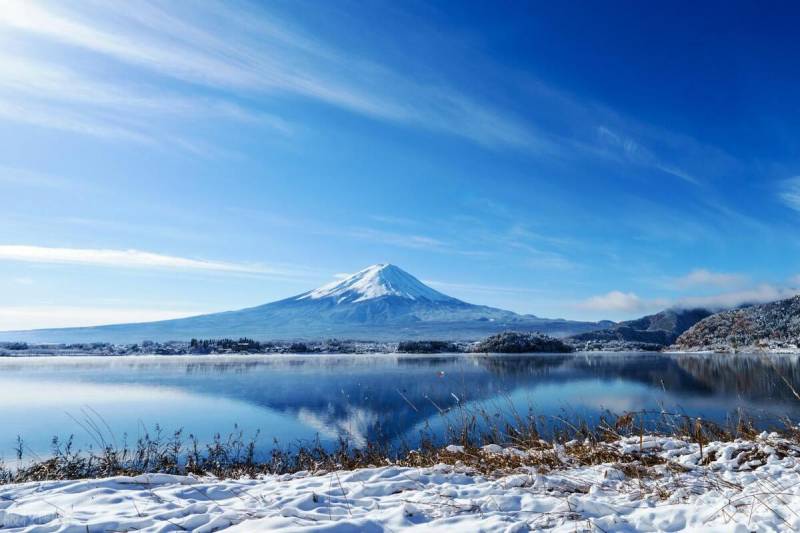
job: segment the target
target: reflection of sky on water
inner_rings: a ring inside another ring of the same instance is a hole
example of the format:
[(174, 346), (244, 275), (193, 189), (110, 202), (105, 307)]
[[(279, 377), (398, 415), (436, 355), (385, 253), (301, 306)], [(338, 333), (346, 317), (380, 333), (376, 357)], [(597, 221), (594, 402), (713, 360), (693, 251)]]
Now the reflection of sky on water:
[(422, 426), (442, 427), (441, 410), (480, 406), (491, 412), (508, 412), (511, 404), (519, 413), (596, 419), (604, 410), (620, 413), (637, 409), (667, 409), (721, 421), (739, 406), (760, 415), (800, 414), (800, 406), (778, 376), (784, 375), (800, 389), (800, 371), (797, 358), (770, 358), (739, 356), (669, 356), (658, 354), (582, 354), (574, 355), (484, 356), (382, 356), (78, 358), (0, 359), (0, 454), (8, 458), (18, 433), (36, 453), (46, 453), (52, 435), (64, 437), (74, 433), (81, 448), (92, 442), (74, 418), (82, 422), (89, 406), (107, 422), (119, 441), (125, 432), (131, 441), (157, 423), (168, 433), (179, 427), (207, 442), (215, 432), (229, 433), (236, 422), (248, 435), (260, 428), (262, 449), (270, 448), (274, 436), (284, 446), (319, 435), (323, 442), (332, 442), (340, 435), (348, 435), (356, 446), (377, 435), (413, 442)]
[(314, 437), (316, 431), (289, 414), (277, 412), (237, 400), (214, 395), (203, 395), (172, 388), (146, 386), (0, 379), (0, 424), (4, 428), (0, 440), (0, 457), (9, 459), (18, 434), (22, 436), (28, 453), (44, 454), (48, 453), (53, 435), (65, 438), (74, 433), (76, 442), (82, 450), (91, 445), (97, 446), (97, 441), (89, 435), (91, 423), (98, 428), (107, 442), (121, 444), (127, 432), (127, 442), (132, 443), (146, 432), (153, 434), (155, 423), (159, 424), (169, 436), (175, 429), (184, 428), (205, 443), (211, 440), (216, 431), (225, 434), (234, 430), (234, 424), (238, 423), (248, 437), (257, 428), (285, 443)]

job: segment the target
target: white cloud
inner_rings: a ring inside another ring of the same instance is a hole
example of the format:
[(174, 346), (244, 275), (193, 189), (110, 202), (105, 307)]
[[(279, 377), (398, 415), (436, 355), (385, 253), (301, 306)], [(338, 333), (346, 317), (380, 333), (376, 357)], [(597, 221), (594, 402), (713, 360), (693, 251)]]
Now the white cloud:
[(690, 297), (680, 298), (673, 303), (671, 307), (686, 308), (702, 307), (714, 310), (731, 308), (744, 304), (756, 304), (769, 302), (792, 297), (800, 293), (797, 288), (779, 287), (767, 284), (764, 284), (744, 290), (729, 292), (708, 296)]
[(642, 298), (634, 293), (615, 290), (605, 294), (591, 297), (575, 304), (575, 308), (587, 311), (597, 312), (597, 317), (604, 317), (603, 313), (632, 318), (639, 315), (657, 312), (669, 308), (685, 309), (696, 308), (705, 308), (714, 311), (732, 308), (745, 304), (754, 304), (765, 303), (791, 297), (800, 294), (800, 289), (776, 286), (767, 284), (763, 284), (752, 288), (704, 296), (696, 296), (677, 298)]
[(191, 310), (179, 310), (120, 308), (68, 306), (9, 306), (0, 308), (0, 331), (4, 331), (48, 328), (92, 326), (109, 324), (143, 322), (179, 318), (201, 314), (203, 311)]
[(680, 288), (703, 287), (728, 287), (741, 285), (747, 282), (748, 277), (740, 274), (713, 272), (706, 269), (695, 269), (686, 275), (675, 280), (676, 286)]
[(135, 250), (63, 248), (22, 245), (0, 245), (0, 260), (38, 263), (91, 265), (96, 266), (132, 268), (187, 269), (239, 273), (287, 275), (291, 276), (294, 272), (290, 270), (284, 270), (255, 265), (194, 259)]
[(652, 308), (654, 304), (652, 301), (644, 300), (632, 292), (625, 292), (614, 290), (602, 295), (593, 296), (577, 304), (577, 307), (586, 310), (608, 312), (629, 312), (640, 311)]
[(790, 178), (783, 181), (779, 197), (784, 204), (794, 210), (800, 212), (800, 176), (797, 176)]

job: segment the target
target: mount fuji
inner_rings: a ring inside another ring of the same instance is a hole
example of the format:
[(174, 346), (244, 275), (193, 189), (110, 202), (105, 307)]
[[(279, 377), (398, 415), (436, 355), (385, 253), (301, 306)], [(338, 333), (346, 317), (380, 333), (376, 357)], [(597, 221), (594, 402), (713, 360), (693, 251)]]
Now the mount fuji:
[(564, 336), (608, 327), (611, 323), (579, 322), (560, 319), (547, 319), (465, 302), (436, 291), (405, 271), (391, 264), (377, 264), (360, 271), (344, 279), (296, 296), (251, 308), (162, 321), (87, 327), (0, 332), (0, 340), (52, 343), (79, 342), (100, 342), (133, 343), (145, 340), (162, 341), (197, 338), (248, 337), (260, 340), (314, 340), (333, 338), (385, 341), (415, 339), (470, 340), (505, 330), (538, 331), (558, 336)]

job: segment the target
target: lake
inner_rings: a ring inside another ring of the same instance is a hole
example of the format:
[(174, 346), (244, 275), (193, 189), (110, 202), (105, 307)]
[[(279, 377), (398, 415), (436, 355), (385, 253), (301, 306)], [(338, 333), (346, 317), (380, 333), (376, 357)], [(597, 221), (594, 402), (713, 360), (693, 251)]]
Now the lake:
[(227, 434), (237, 425), (248, 435), (260, 430), (260, 451), (268, 451), (276, 440), (283, 448), (319, 437), (327, 446), (343, 435), (358, 445), (379, 434), (414, 445), (422, 428), (441, 428), (444, 413), (479, 406), (491, 411), (541, 414), (543, 420), (580, 417), (593, 421), (607, 410), (617, 413), (645, 409), (674, 411), (722, 422), (742, 408), (767, 428), (785, 414), (800, 420), (800, 404), (780, 376), (800, 391), (800, 364), (797, 356), (714, 355), (674, 355), (654, 353), (405, 356), (399, 355), (291, 356), (172, 356), (0, 358), (0, 456), (13, 461), (17, 434), (24, 439), (26, 457), (47, 456), (52, 436), (66, 437), (73, 433), (78, 447), (97, 446), (90, 433), (100, 432), (108, 442), (132, 441), (159, 424), (167, 434), (180, 427), (207, 443), (216, 432)]

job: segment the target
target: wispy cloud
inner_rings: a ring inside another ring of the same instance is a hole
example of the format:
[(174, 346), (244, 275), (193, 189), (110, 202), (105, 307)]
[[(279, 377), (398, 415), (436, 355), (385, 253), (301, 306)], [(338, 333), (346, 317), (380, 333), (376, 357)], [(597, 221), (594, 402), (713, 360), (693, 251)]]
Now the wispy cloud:
[[(463, 137), (485, 145), (511, 145), (540, 150), (549, 144), (539, 133), (523, 122), (442, 85), (421, 85), (384, 66), (365, 61), (316, 42), (283, 22), (277, 22), (260, 10), (249, 10), (246, 16), (237, 8), (214, 2), (193, 5), (190, 14), (176, 6), (99, 4), (99, 9), (89, 10), (30, 1), (7, 0), (0, 15), (0, 24), (109, 57), (121, 62), (194, 85), (234, 92), (285, 93), (320, 101), (379, 119), (416, 125)], [(84, 83), (70, 95), (79, 99), (95, 94), (106, 102), (117, 100), (126, 105), (154, 106), (153, 98), (131, 97), (101, 84)], [(48, 90), (60, 77), (72, 75), (61, 69), (21, 87), (33, 91)], [(221, 27), (231, 30), (223, 39), (217, 33)]]
[(86, 248), (64, 248), (22, 245), (0, 245), (0, 261), (13, 261), (50, 264), (68, 264), (124, 268), (195, 270), (218, 272), (273, 275), (288, 277), (296, 277), (299, 272), (295, 269), (280, 269), (254, 264), (247, 264), (197, 259), (161, 254), (137, 250), (92, 249)]
[(154, 143), (154, 138), (130, 128), (111, 124), (101, 120), (95, 120), (87, 116), (52, 107), (8, 102), (0, 102), (0, 119), (10, 120), (15, 122), (86, 135), (105, 139), (131, 141), (137, 143), (150, 144)]
[(472, 224), (466, 224), (464, 220), (460, 221), (455, 230), (458, 235), (487, 253), (494, 253), (507, 254), (509, 249), (515, 250), (522, 263), (527, 267), (535, 269), (568, 270), (576, 268), (580, 265), (563, 252), (569, 250), (570, 246), (576, 244), (572, 240), (532, 230), (528, 226), (508, 217), (509, 226), (503, 227), (489, 227), (484, 220), (472, 220)]
[(643, 298), (635, 293), (615, 290), (602, 295), (594, 296), (574, 304), (575, 309), (596, 312), (598, 317), (606, 316), (603, 313), (632, 318), (640, 314), (653, 313), (664, 309), (673, 308), (680, 309), (705, 308), (714, 311), (733, 308), (745, 304), (757, 304), (769, 302), (791, 297), (800, 294), (800, 288), (796, 288), (769, 284), (763, 284), (744, 289), (703, 296), (690, 296), (674, 298)]
[(196, 315), (206, 311), (183, 309), (185, 310), (166, 310), (162, 308), (124, 308), (73, 306), (8, 306), (0, 308), (0, 331), (22, 330), (44, 328), (77, 327), (124, 323), (144, 322), (179, 318)]
[(770, 225), (763, 220), (741, 212), (728, 206), (723, 204), (717, 197), (703, 195), (700, 199), (701, 209), (714, 215), (714, 225), (730, 225), (734, 223), (765, 235), (770, 234), (774, 232), (774, 227)]
[(794, 210), (800, 212), (800, 176), (796, 176), (785, 180), (781, 184), (781, 189), (779, 193), (779, 198), (785, 205)]
[[(274, 213), (251, 209), (228, 209), (241, 217), (245, 217), (259, 223), (276, 227), (302, 231), (308, 235), (326, 236), (374, 243), (396, 247), (460, 255), (472, 255), (477, 252), (461, 249), (454, 242), (415, 231), (390, 231), (372, 227), (352, 226), (337, 227), (333, 224), (310, 218), (299, 220), (295, 218), (283, 217)], [(393, 224), (398, 224), (394, 219), (389, 218), (385, 222)]]
[(382, 215), (370, 215), (369, 218), (377, 222), (388, 225), (403, 226), (413, 226), (418, 225), (421, 221), (414, 219), (405, 217), (401, 217), (381, 214)]
[(34, 97), (41, 100), (71, 104), (82, 104), (99, 108), (108, 108), (118, 114), (122, 111), (130, 111), (172, 116), (222, 118), (247, 123), (268, 125), (285, 134), (291, 134), (292, 128), (287, 122), (276, 116), (246, 108), (230, 101), (175, 93), (140, 84), (133, 86), (122, 83), (115, 83), (94, 79), (66, 66), (47, 63), (32, 58), (8, 57), (0, 57), (0, 88), (4, 88), (8, 97)]
[(529, 288), (514, 286), (488, 285), (483, 284), (461, 283), (446, 282), (434, 280), (423, 280), (423, 282), (435, 288), (445, 291), (451, 290), (454, 291), (461, 291), (470, 293), (491, 294), (505, 293), (506, 294), (540, 294), (549, 292), (543, 289)]
[(113, 113), (109, 111), (99, 113), (86, 111), (82, 112), (72, 111), (55, 105), (35, 102), (31, 103), (7, 102), (0, 101), (0, 119), (30, 125), (89, 136), (108, 141), (130, 142), (160, 149), (164, 147), (176, 148), (201, 157), (224, 158), (239, 158), (238, 152), (211, 145), (201, 140), (193, 140), (163, 131), (156, 131), (139, 119), (131, 120), (123, 120), (119, 117), (109, 118)]
[(18, 185), (24, 185), (34, 187), (39, 187), (60, 189), (75, 188), (75, 183), (62, 177), (21, 168), (0, 165), (0, 183), (8, 183)]
[(451, 250), (450, 245), (439, 239), (425, 235), (413, 233), (401, 233), (378, 230), (371, 228), (352, 228), (341, 230), (335, 230), (335, 232), (348, 237), (401, 247), (426, 250), (439, 251), (446, 251)]
[(631, 163), (653, 168), (694, 185), (699, 185), (700, 181), (694, 176), (684, 170), (662, 160), (651, 150), (632, 138), (612, 130), (605, 126), (597, 126), (597, 135), (600, 147), (605, 146), (608, 151), (608, 155), (618, 156)]
[(675, 284), (678, 288), (707, 287), (728, 287), (742, 285), (748, 282), (748, 277), (742, 274), (730, 273), (713, 272), (706, 269), (695, 269), (684, 276), (680, 277), (675, 280)]
[[(282, 95), (320, 102), (382, 121), (439, 132), (493, 148), (509, 148), (546, 156), (573, 156), (577, 152), (651, 167), (696, 186), (701, 181), (695, 174), (696, 163), (721, 160), (722, 155), (687, 138), (641, 126), (597, 104), (577, 99), (542, 82), (519, 84), (538, 88), (525, 95), (542, 116), (524, 116), (498, 101), (466, 93), (462, 87), (435, 76), (412, 76), (396, 66), (370, 61), (331, 42), (321, 42), (317, 37), (268, 11), (270, 6), (231, 4), (214, 1), (195, 3), (115, 3), (100, 1), (87, 4), (48, 3), (37, 0), (6, 0), (0, 13), (0, 24), (37, 39), (65, 44), (84, 53), (99, 55), (124, 68), (135, 69), (160, 79), (162, 88), (135, 86), (104, 80), (77, 67), (40, 62), (30, 56), (8, 59), (0, 64), (0, 78), (7, 71), (2, 85), (33, 97), (56, 98), (94, 107), (110, 105), (143, 110), (165, 109), (167, 114), (214, 114), (237, 120), (261, 121), (279, 132), (293, 131), (293, 126), (281, 118), (256, 111), (250, 105), (234, 103), (257, 96), (283, 105)], [(71, 120), (35, 121), (37, 125), (60, 127), (75, 121)], [(213, 90), (220, 98), (192, 98), (191, 92)], [(501, 81), (508, 81), (506, 74), (483, 64)], [(184, 90), (179, 93), (166, 92), (162, 87), (177, 84)], [(93, 132), (100, 128), (73, 127), (73, 131)], [(20, 113), (6, 113), (21, 121)], [(669, 157), (675, 154), (690, 154), (681, 158)]]

